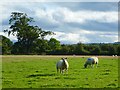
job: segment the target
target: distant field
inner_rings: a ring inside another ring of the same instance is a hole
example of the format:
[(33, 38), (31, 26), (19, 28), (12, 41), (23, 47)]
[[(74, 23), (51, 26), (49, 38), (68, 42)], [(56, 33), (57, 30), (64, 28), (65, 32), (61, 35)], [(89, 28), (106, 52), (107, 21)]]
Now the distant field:
[[(25, 55), (21, 56), (17, 55), (19, 56), (3, 56), (2, 59), (2, 87), (5, 88), (117, 88), (118, 86), (118, 58), (116, 57), (111, 57), (103, 56), (99, 57), (99, 63), (98, 68), (90, 68), (84, 69), (83, 66), (85, 61), (88, 56), (31, 56), (33, 55), (29, 56)], [(67, 57), (70, 66), (69, 69), (68, 74), (57, 74), (56, 71), (56, 62), (62, 58), (60, 57)]]

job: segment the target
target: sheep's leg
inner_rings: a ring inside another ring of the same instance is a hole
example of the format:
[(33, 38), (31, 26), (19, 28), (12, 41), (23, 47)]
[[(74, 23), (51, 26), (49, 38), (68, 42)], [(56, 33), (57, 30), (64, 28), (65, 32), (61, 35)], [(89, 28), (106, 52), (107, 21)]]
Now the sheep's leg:
[(64, 69), (62, 69), (62, 73), (64, 73)]
[(60, 72), (61, 74), (61, 70), (60, 68)]
[(67, 71), (67, 69), (64, 69), (65, 74)]
[(64, 73), (64, 70), (62, 70), (62, 73)]
[(57, 67), (57, 72), (58, 74), (59, 70)]
[(62, 73), (62, 69), (60, 67), (60, 73)]
[(66, 74), (67, 73), (67, 69), (65, 69)]
[(68, 75), (68, 69), (65, 70)]
[(94, 68), (94, 64), (92, 64), (92, 68)]
[(89, 69), (90, 65), (87, 65), (86, 68), (88, 67)]
[(90, 68), (92, 68), (92, 64), (91, 64), (87, 66)]

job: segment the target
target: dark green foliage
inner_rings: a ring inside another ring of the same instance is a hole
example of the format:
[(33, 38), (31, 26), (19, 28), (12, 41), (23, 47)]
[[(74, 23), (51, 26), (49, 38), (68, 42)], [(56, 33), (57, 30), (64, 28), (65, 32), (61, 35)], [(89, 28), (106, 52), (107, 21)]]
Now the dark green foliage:
[[(71, 45), (64, 45), (66, 44), (61, 45), (59, 41), (53, 38), (49, 40), (40, 39), (36, 39), (31, 45), (29, 49), (30, 54), (37, 54), (44, 55), (42, 54), (47, 55), (45, 54), (52, 55), (120, 55), (119, 50), (120, 52), (120, 45), (118, 44), (93, 44), (95, 45), (91, 44), (84, 44), (80, 43)], [(15, 42), (14, 44), (7, 38), (3, 36), (2, 41), (3, 41), (2, 44), (2, 50), (3, 54), (25, 54), (24, 48), (22, 44), (20, 43), (22, 42)]]
[(36, 39), (35, 45), (36, 46), (32, 48), (35, 49), (35, 53), (38, 54), (46, 54), (49, 49), (48, 42), (47, 40), (38, 39), (37, 41)]
[[(9, 22), (10, 26), (11, 25), (9, 30), (5, 30), (3, 31), (8, 33), (8, 35), (13, 34), (11, 35), (17, 36), (18, 41), (19, 42), (15, 43), (14, 47), (15, 46), (14, 48), (16, 49), (17, 45), (18, 46), (17, 50), (17, 53), (21, 54), (31, 54), (33, 50), (32, 49), (34, 45), (34, 41), (35, 43), (38, 38), (39, 38), (43, 40), (45, 39), (43, 38), (47, 35), (49, 35), (53, 34), (52, 32), (48, 31), (44, 31), (40, 28), (37, 26), (33, 26), (29, 24), (32, 22), (33, 22), (33, 18), (27, 16), (26, 14), (17, 12), (13, 12), (11, 15)], [(14, 51), (16, 50), (14, 50), (12, 50)], [(15, 53), (16, 53), (16, 52), (13, 52)]]
[(93, 51), (92, 49), (91, 54), (96, 55), (100, 55), (101, 51), (100, 47), (96, 45), (95, 47), (94, 45)]
[(62, 49), (61, 48), (61, 46), (59, 41), (54, 38), (51, 38), (48, 42), (48, 44), (50, 48), (51, 51), (56, 50)]
[(6, 36), (1, 36), (2, 38), (2, 54), (11, 54), (12, 46), (13, 45), (12, 41), (9, 41), (11, 40), (5, 37)]
[(2, 53), (2, 35), (0, 35), (0, 56)]
[(120, 45), (118, 45), (117, 49), (117, 53), (120, 57)]

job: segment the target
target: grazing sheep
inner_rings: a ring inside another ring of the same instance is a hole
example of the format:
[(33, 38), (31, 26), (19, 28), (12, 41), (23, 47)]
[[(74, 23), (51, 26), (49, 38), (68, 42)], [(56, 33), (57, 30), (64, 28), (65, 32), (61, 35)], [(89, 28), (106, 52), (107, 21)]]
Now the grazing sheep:
[(57, 62), (56, 66), (57, 70), (58, 73), (60, 68), (60, 73), (63, 73), (65, 71), (63, 70), (68, 71), (69, 63), (68, 65), (67, 58), (61, 58), (61, 60)]
[(114, 57), (116, 55), (111, 55)]
[(96, 57), (91, 57), (89, 58), (88, 58), (84, 65), (84, 66), (86, 69), (88, 64), (89, 65), (93, 67), (94, 67), (94, 65), (95, 63), (97, 68), (98, 62), (98, 58)]

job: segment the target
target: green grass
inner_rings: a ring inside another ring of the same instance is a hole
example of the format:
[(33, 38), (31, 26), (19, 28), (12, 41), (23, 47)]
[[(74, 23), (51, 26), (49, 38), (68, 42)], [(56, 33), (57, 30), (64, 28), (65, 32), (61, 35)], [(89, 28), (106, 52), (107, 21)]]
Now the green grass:
[(90, 68), (84, 69), (83, 66), (85, 62), (87, 57), (69, 57), (68, 55), (68, 61), (70, 66), (68, 72), (68, 74), (57, 74), (56, 71), (56, 62), (62, 58), (60, 57), (52, 57), (46, 56), (48, 57), (36, 56), (3, 56), (2, 61), (2, 87), (5, 88), (117, 88), (118, 86), (118, 60), (117, 58), (109, 57), (99, 57), (99, 63), (98, 68)]

